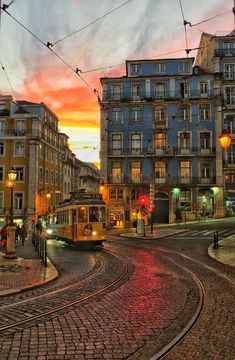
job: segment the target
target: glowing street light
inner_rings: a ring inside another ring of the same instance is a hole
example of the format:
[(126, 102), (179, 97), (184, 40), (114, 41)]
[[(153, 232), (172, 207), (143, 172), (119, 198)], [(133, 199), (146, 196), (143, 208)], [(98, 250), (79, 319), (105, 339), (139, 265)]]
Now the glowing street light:
[(17, 171), (12, 168), (12, 169), (8, 171), (8, 180), (7, 187), (9, 187), (11, 191), (10, 194), (10, 205), (9, 222), (8, 229), (7, 227), (8, 235), (6, 245), (6, 251), (5, 258), (10, 259), (16, 258), (15, 245), (15, 228), (14, 223), (13, 204), (13, 189), (17, 176)]
[(228, 132), (228, 131), (224, 129), (219, 137), (220, 145), (221, 143), (222, 148), (226, 149), (230, 146), (232, 141), (232, 137)]

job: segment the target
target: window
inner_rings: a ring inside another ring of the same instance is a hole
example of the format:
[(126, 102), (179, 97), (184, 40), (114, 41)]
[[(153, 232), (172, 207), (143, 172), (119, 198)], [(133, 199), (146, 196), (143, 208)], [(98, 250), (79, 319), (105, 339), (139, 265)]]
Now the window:
[(234, 64), (225, 64), (224, 67), (224, 76), (226, 80), (234, 80), (235, 76), (234, 78)]
[(188, 105), (183, 105), (179, 106), (179, 121), (189, 121), (191, 120), (190, 111), (190, 106)]
[(131, 134), (130, 143), (131, 141), (131, 154), (140, 154), (141, 150), (141, 134)]
[(163, 63), (157, 63), (155, 67), (156, 74), (157, 73), (165, 73), (165, 64)]
[(142, 192), (143, 191), (138, 188), (133, 188), (131, 192), (131, 199), (134, 200), (138, 200), (139, 197)]
[(141, 84), (137, 83), (138, 84), (133, 84), (132, 87), (132, 99), (135, 100), (140, 100), (141, 98)]
[(131, 75), (139, 75), (141, 72), (141, 64), (131, 64)]
[(2, 192), (0, 192), (0, 207), (2, 210), (4, 206), (4, 202), (3, 199), (4, 193)]
[(121, 86), (119, 85), (113, 85), (113, 100), (120, 100), (121, 98)]
[(121, 189), (111, 189), (109, 192), (109, 198), (112, 199), (123, 199), (123, 190)]
[(211, 165), (209, 161), (202, 161), (201, 164), (201, 179), (210, 179), (211, 171)]
[(24, 156), (24, 143), (20, 142), (16, 142), (15, 145), (15, 156)]
[(208, 83), (209, 82), (203, 81), (199, 83), (200, 93), (201, 96), (208, 96), (208, 92), (209, 88)]
[(187, 62), (180, 62), (179, 65), (178, 69), (180, 73), (188, 73), (189, 71), (189, 63)]
[(45, 146), (45, 159), (48, 160), (49, 160), (49, 150), (47, 146)]
[(204, 133), (200, 133), (200, 149), (203, 150), (210, 149), (211, 145), (211, 136), (209, 132), (202, 132)]
[(5, 152), (5, 149), (4, 142), (0, 142), (0, 156), (4, 156)]
[(225, 42), (223, 43), (224, 55), (229, 56), (233, 56), (234, 50), (233, 51), (234, 47), (234, 43), (232, 42)]
[(19, 135), (24, 135), (25, 133), (25, 120), (16, 120), (16, 134)]
[(24, 168), (22, 167), (15, 167), (16, 172), (17, 174), (16, 181), (20, 181), (20, 182), (24, 181)]
[(122, 108), (118, 107), (114, 107), (116, 108), (112, 108), (112, 114), (111, 112), (112, 121), (113, 123), (117, 123), (121, 124), (122, 122)]
[(43, 182), (43, 177), (44, 179), (43, 172), (43, 168), (39, 168), (39, 182)]
[(235, 116), (233, 115), (227, 115), (224, 121), (225, 127), (228, 131), (229, 132), (232, 134), (235, 134)]
[(0, 134), (2, 134), (2, 136), (5, 132), (5, 121), (1, 120), (0, 123)]
[(190, 149), (191, 145), (191, 136), (190, 132), (181, 132), (179, 135), (179, 146), (181, 150), (184, 149)]
[(121, 154), (122, 148), (122, 134), (112, 134), (111, 136), (111, 140), (112, 154), (114, 155)]
[(2, 166), (0, 166), (0, 181), (2, 182), (4, 179), (4, 167)]
[(165, 84), (163, 83), (156, 83), (155, 86), (155, 96), (158, 100), (159, 99), (165, 98)]
[(113, 182), (120, 182), (122, 178), (121, 163), (122, 162), (116, 161), (118, 162), (114, 161), (116, 162), (112, 162), (112, 178)]
[(155, 164), (155, 179), (164, 179), (165, 181), (166, 175), (166, 165), (165, 161), (156, 161)]
[(51, 184), (54, 184), (54, 171), (51, 171)]
[(155, 122), (159, 124), (159, 125), (162, 124), (166, 124), (166, 106), (162, 105), (158, 105), (160, 106), (155, 106), (154, 111), (154, 118)]
[(232, 144), (227, 150), (228, 165), (229, 164), (235, 164), (235, 144)]
[(141, 182), (140, 181), (141, 175), (141, 162), (139, 161), (135, 161), (131, 162), (131, 178), (132, 182), (137, 183)]
[(140, 122), (141, 120), (141, 107), (139, 106), (133, 106), (135, 107), (131, 107), (131, 121), (134, 122)]
[(187, 82), (181, 82), (180, 85), (180, 96), (183, 98), (188, 98), (189, 96), (190, 89), (189, 88), (189, 83)]
[(154, 134), (154, 145), (155, 149), (166, 149), (166, 133), (160, 132)]
[(227, 105), (235, 105), (235, 87), (231, 86), (232, 87), (226, 87), (225, 90), (225, 100)]
[(211, 120), (211, 117), (210, 104), (200, 104), (199, 107), (199, 120), (202, 121), (207, 121)]
[(184, 211), (191, 211), (191, 191), (188, 189), (182, 189), (180, 192), (180, 208)]
[(23, 209), (23, 193), (19, 192), (15, 192), (14, 195), (14, 209), (21, 210)]
[(45, 171), (45, 182), (48, 183), (49, 181), (49, 172), (47, 168)]
[(96, 205), (96, 207), (90, 207), (89, 210), (89, 221), (94, 222), (98, 222), (99, 220), (99, 209)]
[(190, 162), (188, 161), (180, 161), (180, 175), (181, 181), (184, 180), (188, 180), (188, 182), (189, 182), (191, 175), (191, 169)]

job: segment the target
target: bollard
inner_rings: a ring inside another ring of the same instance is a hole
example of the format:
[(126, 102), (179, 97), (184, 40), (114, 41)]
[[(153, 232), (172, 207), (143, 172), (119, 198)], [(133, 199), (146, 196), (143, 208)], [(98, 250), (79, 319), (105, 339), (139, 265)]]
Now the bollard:
[(217, 249), (218, 247), (218, 232), (217, 230), (214, 234), (214, 249)]

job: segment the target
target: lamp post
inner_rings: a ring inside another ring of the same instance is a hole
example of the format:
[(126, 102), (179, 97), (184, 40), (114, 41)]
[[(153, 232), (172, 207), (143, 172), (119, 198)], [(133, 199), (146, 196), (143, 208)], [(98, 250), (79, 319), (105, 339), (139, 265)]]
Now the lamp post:
[[(221, 135), (219, 137), (220, 144), (222, 148), (227, 150), (230, 146), (232, 141), (232, 137), (229, 132), (225, 129), (223, 129)], [(224, 193), (225, 191), (225, 180), (223, 175)], [(224, 174), (223, 168), (223, 164), (222, 167), (222, 174)], [(224, 207), (224, 202), (223, 205)]]
[(12, 169), (8, 171), (8, 181), (7, 185), (10, 189), (10, 207), (9, 222), (7, 230), (8, 234), (6, 245), (6, 251), (5, 258), (11, 259), (16, 258), (15, 247), (15, 228), (14, 223), (13, 204), (13, 190), (14, 184), (16, 180), (17, 174), (16, 170)]

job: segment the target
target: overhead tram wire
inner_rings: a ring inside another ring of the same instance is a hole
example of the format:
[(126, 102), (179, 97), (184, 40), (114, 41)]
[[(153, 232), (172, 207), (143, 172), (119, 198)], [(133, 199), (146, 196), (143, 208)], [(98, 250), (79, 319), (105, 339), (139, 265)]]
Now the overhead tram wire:
[[(12, 0), (9, 4), (4, 4), (5, 9), (6, 8), (9, 8), (15, 1), (16, 0)], [(0, 14), (5, 10), (1, 9)], [(2, 8), (1, 4), (1, 0), (0, 1), (0, 8)]]
[(75, 69), (66, 61), (59, 55), (54, 51), (53, 51), (51, 47), (53, 45), (49, 42), (45, 43), (36, 35), (18, 20), (7, 11), (3, 4), (1, 8), (2, 10), (22, 27), (36, 39), (43, 45), (47, 48), (59, 59), (79, 77), (92, 92), (99, 98), (97, 90), (92, 88), (89, 84), (80, 74), (81, 70), (80, 70), (77, 68)]
[(221, 16), (231, 13), (231, 11), (227, 11), (227, 12), (222, 13), (214, 16), (210, 18), (197, 22), (199, 23), (191, 24), (192, 23), (185, 20), (185, 25), (189, 25), (190, 27), (194, 27), (206, 22), (207, 22), (216, 18), (220, 16)]
[(2, 62), (0, 60), (0, 63), (1, 67), (4, 72), (9, 85), (12, 91), (13, 96), (15, 97), (15, 93), (9, 78), (5, 69), (5, 67), (4, 67)]
[(188, 43), (187, 34), (186, 21), (184, 17), (184, 14), (182, 5), (181, 0), (179, 0), (179, 2), (181, 10), (183, 21), (185, 36), (186, 49), (185, 49), (187, 57), (188, 57)]
[(108, 11), (107, 13), (93, 21), (89, 23), (83, 27), (62, 38), (58, 40), (51, 44), (51, 46), (53, 46), (63, 41), (79, 32), (85, 29), (91, 25), (92, 25), (105, 17), (118, 10), (119, 9), (134, 0), (129, 0), (127, 1), (121, 5), (117, 7), (112, 10)]

